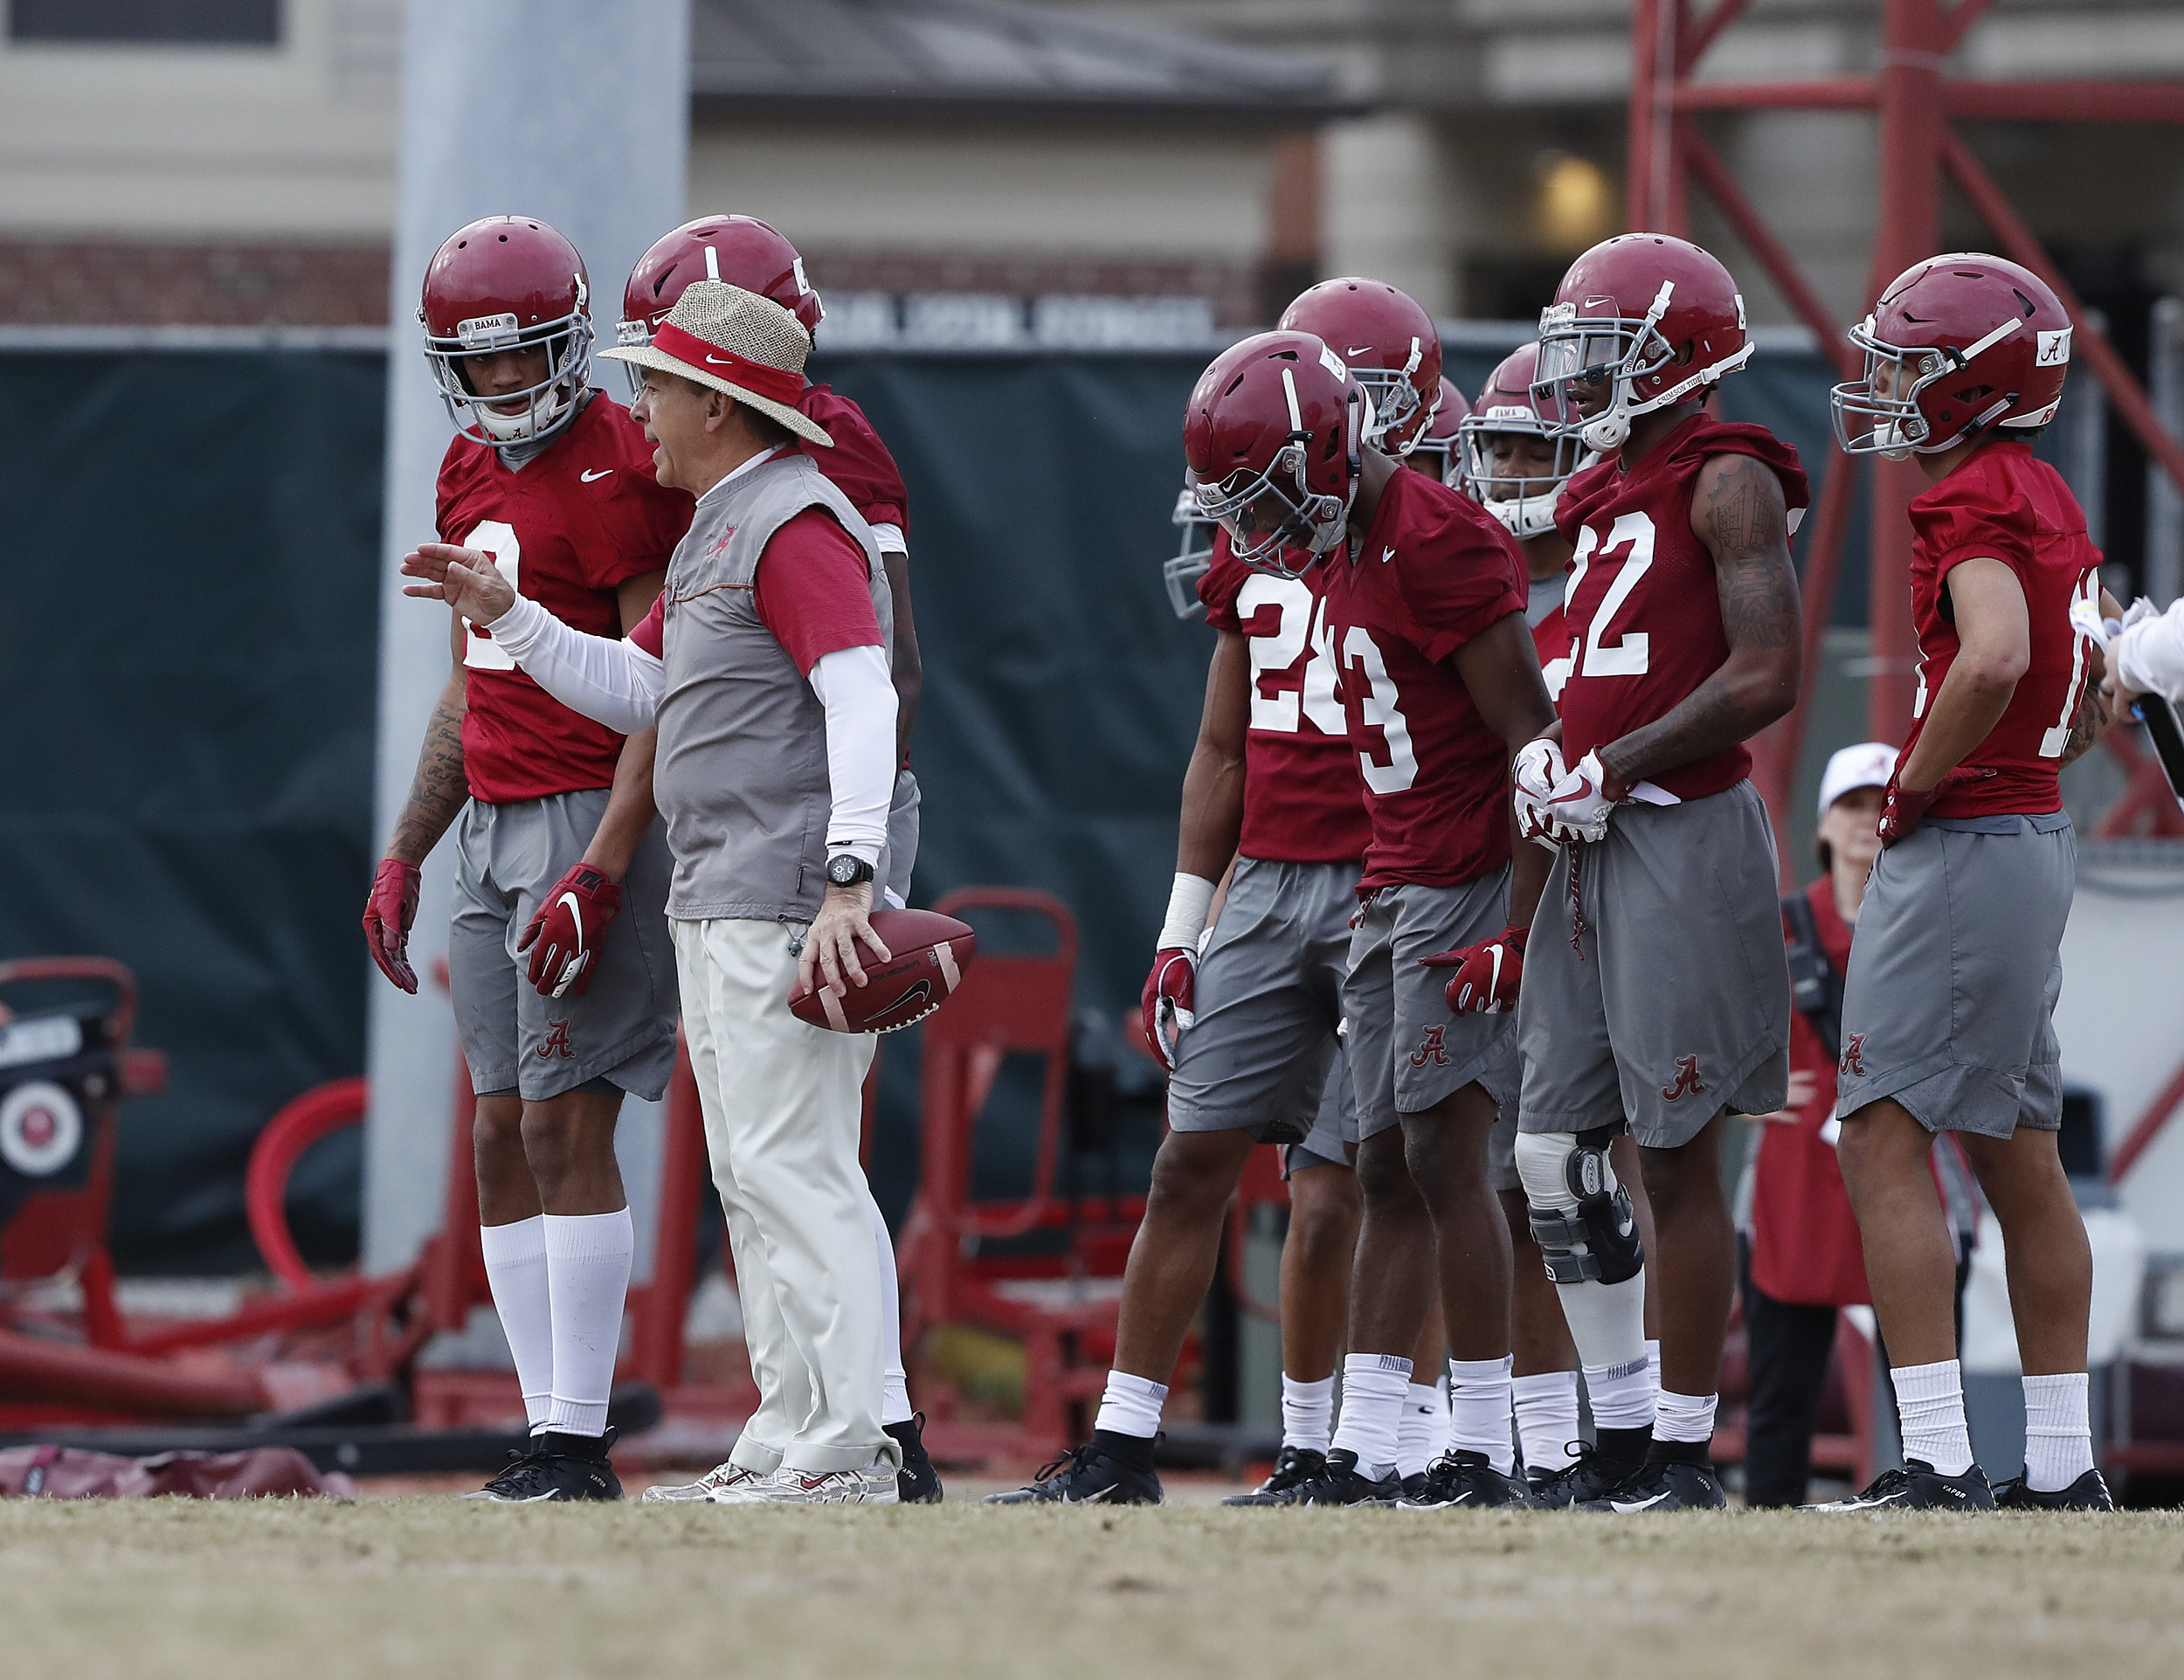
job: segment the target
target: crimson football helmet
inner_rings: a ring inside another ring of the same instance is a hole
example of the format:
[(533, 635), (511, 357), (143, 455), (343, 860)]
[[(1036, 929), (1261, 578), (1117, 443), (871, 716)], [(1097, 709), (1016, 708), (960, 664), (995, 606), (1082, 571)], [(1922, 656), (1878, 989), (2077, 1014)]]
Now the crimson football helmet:
[[(486, 217), (459, 230), (444, 243), (428, 266), (417, 316), (425, 331), (426, 354), (452, 420), (461, 435), (489, 446), (542, 442), (574, 420), (588, 377), (593, 344), (585, 267), (573, 244), (549, 225), (527, 217)], [(536, 347), (547, 350), (547, 374), (541, 382), (486, 404), (472, 390), (463, 364), (470, 356)], [(523, 403), (521, 413), (504, 412), (506, 404)]]
[(2052, 290), (2035, 274), (2015, 262), (1980, 253), (1950, 253), (1918, 262), (1890, 283), (1868, 318), (1847, 335), (1865, 356), (1863, 379), (1835, 386), (1830, 397), (1839, 446), (1849, 453), (1878, 453), (1892, 460), (1945, 451), (1993, 426), (2038, 429), (2056, 412), (2070, 358), (2073, 324)]
[(1344, 362), (1372, 402), (1375, 418), (1364, 442), (1396, 456), (1409, 454), (1430, 422), (1441, 390), (1442, 353), (1437, 330), (1427, 312), (1406, 294), (1386, 283), (1356, 276), (1325, 280), (1303, 292), (1283, 312), (1277, 328), (1316, 335)]
[[(1520, 347), (1496, 368), (1460, 428), (1460, 439), (1453, 480), (1520, 541), (1553, 530), (1562, 486), (1589, 457), (1582, 443), (1565, 431), (1554, 411), (1534, 393), (1540, 346), (1537, 342)], [(1529, 462), (1531, 471), (1517, 473), (1498, 471), (1494, 441), (1512, 435), (1542, 439), (1552, 451), (1552, 463)]]
[(1238, 561), (1264, 573), (1291, 578), (1301, 577), (1317, 557), (1341, 543), (1358, 481), (1362, 439), (1372, 418), (1370, 401), (1339, 356), (1310, 332), (1277, 330), (1247, 338), (1216, 357), (1201, 376), (1186, 404), (1183, 440), (1199, 514), (1222, 525)]
[[(801, 258), (793, 245), (766, 222), (742, 214), (693, 219), (655, 242), (635, 264), (625, 285), (622, 316), (617, 326), (618, 348), (639, 348), (648, 344), (654, 330), (694, 280), (722, 280), (769, 299), (795, 315), (808, 335), (813, 335), (826, 313), (818, 293), (807, 283)], [(625, 363), (633, 388), (641, 382), (641, 369)]]
[(1743, 301), (1731, 275), (1719, 261), (1695, 244), (1665, 234), (1641, 232), (1615, 236), (1595, 245), (1574, 260), (1542, 317), (1535, 387), (1548, 414), (1590, 449), (1604, 453), (1621, 447), (1635, 416), (1675, 404), (1745, 364), (1752, 354)]
[(1445, 484), (1455, 485), (1456, 479), (1455, 453), (1461, 425), (1471, 411), (1468, 401), (1445, 374), (1440, 378), (1438, 401), (1431, 418), (1406, 457), (1406, 465)]

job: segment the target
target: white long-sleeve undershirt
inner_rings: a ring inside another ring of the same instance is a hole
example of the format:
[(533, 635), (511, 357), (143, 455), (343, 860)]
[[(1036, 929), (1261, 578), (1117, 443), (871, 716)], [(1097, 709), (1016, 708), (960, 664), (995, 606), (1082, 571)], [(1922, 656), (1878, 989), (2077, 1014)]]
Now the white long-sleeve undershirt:
[(2174, 701), (2184, 700), (2184, 599), (2181, 599), (2160, 615), (2149, 617), (2126, 628), (2110, 641), (2108, 654), (2111, 669), (2118, 686), (2133, 693), (2157, 693)]
[[(828, 851), (847, 851), (875, 866), (885, 842), (895, 777), (896, 697), (886, 650), (875, 645), (837, 649), (817, 660), (806, 677), (825, 711), (831, 799)], [(572, 629), (529, 597), (519, 596), (512, 608), (487, 626), (497, 645), (545, 691), (568, 707), (625, 736), (653, 726), (665, 686), (664, 662), (630, 640), (588, 635)]]

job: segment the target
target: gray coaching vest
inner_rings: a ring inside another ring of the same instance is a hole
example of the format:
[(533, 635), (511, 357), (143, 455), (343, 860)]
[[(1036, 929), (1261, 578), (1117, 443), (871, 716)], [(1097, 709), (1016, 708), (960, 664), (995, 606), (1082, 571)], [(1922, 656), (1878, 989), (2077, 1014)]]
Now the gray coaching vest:
[(761, 555), (777, 529), (813, 505), (830, 511), (864, 550), (883, 648), (892, 647), (892, 599), (874, 538), (867, 522), (807, 455), (787, 453), (763, 462), (702, 500), (666, 572), (663, 643), (665, 688), (659, 710), (654, 791), (675, 863), (667, 912), (674, 920), (741, 919), (810, 921), (820, 903), (832, 802), (823, 707), (801, 672), (756, 612), (753, 586)]

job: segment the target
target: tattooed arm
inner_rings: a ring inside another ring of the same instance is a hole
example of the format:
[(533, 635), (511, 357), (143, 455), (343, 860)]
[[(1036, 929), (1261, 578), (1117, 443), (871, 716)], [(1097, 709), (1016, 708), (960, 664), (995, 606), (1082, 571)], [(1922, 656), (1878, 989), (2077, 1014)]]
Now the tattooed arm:
[(1721, 454), (1705, 460), (1694, 484), (1690, 528), (1714, 559), (1721, 613), (1729, 648), (1728, 658), (1694, 692), (1660, 718), (1607, 744), (1599, 751), (1609, 797), (1621, 798), (1635, 783), (1698, 760), (1755, 735), (1793, 709), (1799, 697), (1802, 646), (1800, 586), (1789, 554), (1786, 502), (1780, 480), (1770, 468), (1751, 455)]
[(431, 716), (411, 787), (384, 855), (408, 864), (420, 865), (468, 800), (461, 732), (467, 702), (463, 657), (466, 630), (461, 618), (451, 613), (453, 668)]

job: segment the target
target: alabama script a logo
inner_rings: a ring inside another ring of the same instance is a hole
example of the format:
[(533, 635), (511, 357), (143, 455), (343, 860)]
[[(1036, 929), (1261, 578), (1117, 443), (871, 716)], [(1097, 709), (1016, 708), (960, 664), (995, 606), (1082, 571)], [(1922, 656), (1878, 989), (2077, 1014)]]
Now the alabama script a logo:
[(1697, 1055), (1677, 1057), (1676, 1076), (1670, 1084), (1662, 1088), (1662, 1094), (1665, 1100), (1675, 1101), (1687, 1094), (1704, 1093), (1708, 1089), (1700, 1078)]
[(1863, 1046), (1867, 1034), (1858, 1034), (1849, 1037), (1840, 1058), (1838, 1070), (1841, 1076), (1863, 1078), (1867, 1074), (1863, 1062)]
[(1449, 1065), (1444, 1045), (1445, 1027), (1438, 1025), (1426, 1028), (1420, 1047), (1409, 1055), (1410, 1065), (1422, 1068), (1429, 1062), (1440, 1066)]
[(557, 1055), (563, 1059), (574, 1059), (569, 1039), (569, 1020), (563, 1020), (549, 1023), (549, 1032), (535, 1054), (541, 1059), (549, 1059)]

